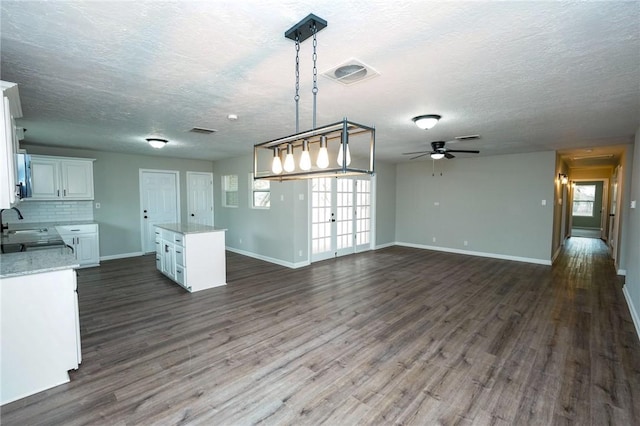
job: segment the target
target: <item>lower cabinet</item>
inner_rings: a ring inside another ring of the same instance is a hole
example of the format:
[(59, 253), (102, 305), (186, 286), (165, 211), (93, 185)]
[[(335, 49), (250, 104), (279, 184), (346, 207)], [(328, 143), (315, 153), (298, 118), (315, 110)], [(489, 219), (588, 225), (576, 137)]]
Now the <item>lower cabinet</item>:
[(57, 226), (56, 229), (66, 244), (73, 248), (75, 257), (81, 267), (99, 266), (99, 236), (97, 224), (83, 224), (81, 225), (71, 225)]
[(187, 290), (193, 292), (226, 284), (225, 234), (223, 230), (208, 232), (183, 233), (156, 227), (156, 268), (165, 275)]

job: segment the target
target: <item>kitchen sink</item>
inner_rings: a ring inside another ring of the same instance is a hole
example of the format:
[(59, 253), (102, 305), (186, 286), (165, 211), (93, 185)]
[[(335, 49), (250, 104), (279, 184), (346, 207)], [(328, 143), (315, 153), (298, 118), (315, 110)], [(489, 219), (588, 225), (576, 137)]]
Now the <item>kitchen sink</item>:
[(9, 229), (8, 234), (29, 234), (46, 233), (48, 232), (48, 228), (36, 228), (38, 229), (34, 229), (14, 230), (10, 230)]

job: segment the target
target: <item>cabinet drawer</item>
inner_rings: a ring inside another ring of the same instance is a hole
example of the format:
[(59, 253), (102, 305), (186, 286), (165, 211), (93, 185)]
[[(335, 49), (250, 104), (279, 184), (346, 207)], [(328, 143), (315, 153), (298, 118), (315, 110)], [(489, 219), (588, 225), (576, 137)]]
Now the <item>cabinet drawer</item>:
[(185, 267), (185, 249), (181, 246), (176, 245), (175, 248), (176, 264), (180, 266)]
[(157, 230), (161, 232), (161, 238), (170, 242), (173, 242), (175, 233), (173, 231), (165, 230), (167, 229), (162, 229), (158, 230), (156, 227)]
[(184, 235), (182, 234), (174, 233), (173, 236), (173, 242), (180, 245), (184, 245)]
[(176, 272), (175, 281), (182, 286), (186, 288), (186, 273), (187, 273), (185, 268), (181, 266), (176, 266)]
[(98, 231), (97, 224), (81, 224), (77, 225), (62, 225), (56, 226), (56, 230), (60, 233), (94, 233)]

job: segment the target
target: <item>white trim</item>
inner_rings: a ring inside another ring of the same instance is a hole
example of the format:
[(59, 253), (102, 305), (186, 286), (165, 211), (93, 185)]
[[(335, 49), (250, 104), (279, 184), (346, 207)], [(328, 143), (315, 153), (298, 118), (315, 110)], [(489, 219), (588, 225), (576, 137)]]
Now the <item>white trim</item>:
[(146, 254), (141, 251), (139, 252), (135, 252), (118, 254), (114, 255), (102, 256), (100, 258), (101, 261), (105, 261), (119, 259), (135, 257), (142, 256)]
[(431, 246), (419, 244), (396, 242), (395, 244), (399, 246), (424, 249), (444, 252), (491, 258), (506, 260), (524, 262), (549, 266), (553, 263), (549, 260), (533, 258), (515, 256), (481, 252), (472, 251), (448, 248), (445, 247)]
[(231, 252), (242, 255), (265, 261), (271, 263), (286, 267), (293, 269), (309, 266), (310, 262), (306, 260), (299, 262), (288, 262), (278, 259), (242, 250), (227, 246), (225, 249)]
[(622, 276), (626, 276), (626, 273), (627, 271), (623, 269), (618, 269), (617, 271), (617, 275)]
[(631, 300), (631, 297), (627, 290), (626, 284), (623, 288), (623, 293), (625, 297), (629, 311), (631, 315), (635, 328), (637, 334), (640, 339), (640, 316), (637, 311)]
[(393, 242), (389, 243), (387, 243), (378, 245), (374, 247), (374, 250), (382, 249), (384, 248), (391, 247), (397, 245), (397, 243)]
[(562, 248), (562, 243), (556, 250), (552, 258), (551, 263), (555, 262), (560, 253)]

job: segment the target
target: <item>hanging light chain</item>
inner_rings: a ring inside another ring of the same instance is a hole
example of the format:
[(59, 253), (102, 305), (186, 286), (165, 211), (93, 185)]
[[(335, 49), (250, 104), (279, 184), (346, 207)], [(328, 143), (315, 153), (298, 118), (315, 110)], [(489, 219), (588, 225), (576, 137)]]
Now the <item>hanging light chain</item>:
[(318, 90), (317, 83), (317, 36), (316, 38), (317, 31), (317, 27), (314, 21), (312, 25), (313, 41), (313, 57), (312, 55), (313, 63), (313, 86), (312, 90), (313, 96), (313, 124), (312, 129), (316, 129), (316, 116), (317, 102), (316, 102)]
[(295, 97), (294, 95), (296, 117), (295, 121), (296, 133), (299, 132), (299, 101), (300, 97), (299, 95), (300, 79), (299, 62), (299, 58), (300, 44), (299, 35), (296, 35), (295, 42), (296, 57), (295, 70), (295, 76), (296, 80), (295, 87)]

